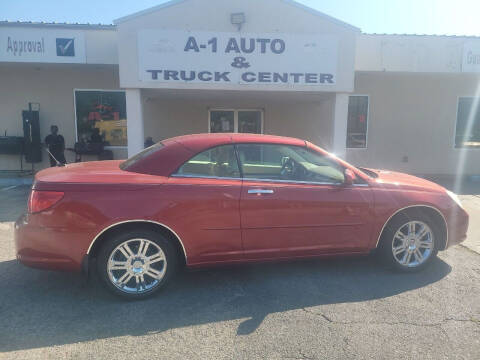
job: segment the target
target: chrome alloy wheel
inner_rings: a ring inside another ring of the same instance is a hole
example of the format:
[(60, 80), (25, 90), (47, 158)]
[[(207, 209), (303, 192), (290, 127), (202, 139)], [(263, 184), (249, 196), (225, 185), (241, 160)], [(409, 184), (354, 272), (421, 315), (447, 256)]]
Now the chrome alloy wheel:
[(163, 278), (166, 272), (167, 264), (165, 253), (156, 243), (146, 239), (131, 239), (120, 244), (110, 254), (107, 265), (107, 270), (110, 281), (119, 289), (125, 293), (136, 294), (147, 292), (157, 286)]
[(394, 258), (400, 265), (411, 268), (419, 266), (425, 262), (431, 255), (434, 249), (434, 237), (433, 232), (427, 224), (421, 221), (410, 221), (400, 227), (394, 236), (392, 243), (392, 250)]

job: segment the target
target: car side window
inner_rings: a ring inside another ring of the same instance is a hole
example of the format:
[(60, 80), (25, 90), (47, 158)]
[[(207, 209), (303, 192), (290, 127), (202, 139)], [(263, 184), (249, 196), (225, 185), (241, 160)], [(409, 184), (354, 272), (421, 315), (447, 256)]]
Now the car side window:
[(239, 144), (237, 148), (238, 155), (244, 178), (287, 181), (297, 181), (340, 184), (344, 182), (344, 170), (342, 166), (326, 156), (310, 150), (305, 147), (281, 145), (269, 144)]
[(235, 178), (240, 178), (240, 173), (234, 147), (233, 145), (223, 145), (208, 150), (198, 154), (182, 165), (174, 175), (179, 176), (204, 177)]

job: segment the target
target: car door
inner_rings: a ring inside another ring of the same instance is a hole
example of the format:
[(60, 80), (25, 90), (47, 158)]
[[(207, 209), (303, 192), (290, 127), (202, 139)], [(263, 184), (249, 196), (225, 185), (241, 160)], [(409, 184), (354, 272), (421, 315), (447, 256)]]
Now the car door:
[(239, 202), (242, 182), (233, 145), (223, 145), (205, 151), (195, 156), (180, 167), (168, 180), (161, 194), (168, 199), (170, 204), (163, 216), (169, 218), (169, 223), (175, 224), (175, 230), (179, 232), (188, 250), (188, 263), (192, 265), (197, 264), (233, 261), (242, 259), (243, 255), (239, 209)]
[(363, 251), (367, 248), (370, 232), (370, 215), (372, 196), (368, 184), (359, 182), (350, 186), (344, 185), (344, 168), (332, 158), (303, 147), (272, 144), (237, 144), (237, 150), (244, 179), (241, 195), (240, 206), (243, 245), (247, 259), (312, 256), (327, 253), (335, 253)]

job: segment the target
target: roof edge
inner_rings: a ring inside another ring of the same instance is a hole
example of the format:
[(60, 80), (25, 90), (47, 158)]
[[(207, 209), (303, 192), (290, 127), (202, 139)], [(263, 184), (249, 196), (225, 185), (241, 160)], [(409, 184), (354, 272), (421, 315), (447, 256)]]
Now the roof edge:
[(187, 0), (171, 0), (161, 4), (157, 5), (153, 7), (148, 8), (120, 18), (113, 20), (113, 22), (115, 25), (135, 18), (144, 15), (154, 12), (158, 10), (176, 5), (186, 1)]
[(347, 28), (352, 31), (361, 33), (361, 29), (355, 26), (333, 17), (313, 8), (302, 4), (294, 0), (281, 0), (284, 2), (290, 5), (301, 9), (314, 15), (322, 17), (336, 24)]
[(384, 37), (388, 36), (395, 37), (430, 37), (437, 38), (441, 37), (448, 38), (467, 38), (480, 39), (480, 36), (474, 35), (466, 35), (444, 34), (423, 34), (407, 33), (403, 34), (395, 33), (363, 33), (360, 35), (367, 36), (375, 36), (379, 37), (384, 36)]
[[(348, 29), (355, 32), (361, 32), (361, 29), (317, 10), (302, 4), (294, 0), (280, 0), (285, 3), (303, 10), (317, 16), (319, 16)], [(185, 2), (186, 0), (172, 0), (162, 4), (122, 17), (114, 20), (113, 23), (118, 24), (143, 15), (146, 15), (153, 12)]]
[(15, 27), (24, 27), (47, 28), (65, 28), (76, 29), (99, 30), (113, 30), (117, 27), (112, 24), (90, 24), (68, 23), (55, 23), (43, 22), (21, 21), (12, 21), (4, 20), (0, 22), (0, 26)]

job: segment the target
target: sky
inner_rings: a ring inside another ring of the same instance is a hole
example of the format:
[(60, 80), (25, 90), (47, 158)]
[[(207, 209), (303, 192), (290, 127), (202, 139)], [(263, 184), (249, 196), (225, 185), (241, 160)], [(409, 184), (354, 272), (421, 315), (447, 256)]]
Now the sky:
[[(445, 35), (467, 35), (480, 36), (480, 0), (306, 0), (299, 0), (299, 2), (360, 28), (365, 33), (428, 34)], [(0, 0), (0, 20), (21, 21), (67, 22), (111, 24), (113, 20), (156, 5), (166, 2), (165, 0), (82, 0)]]

